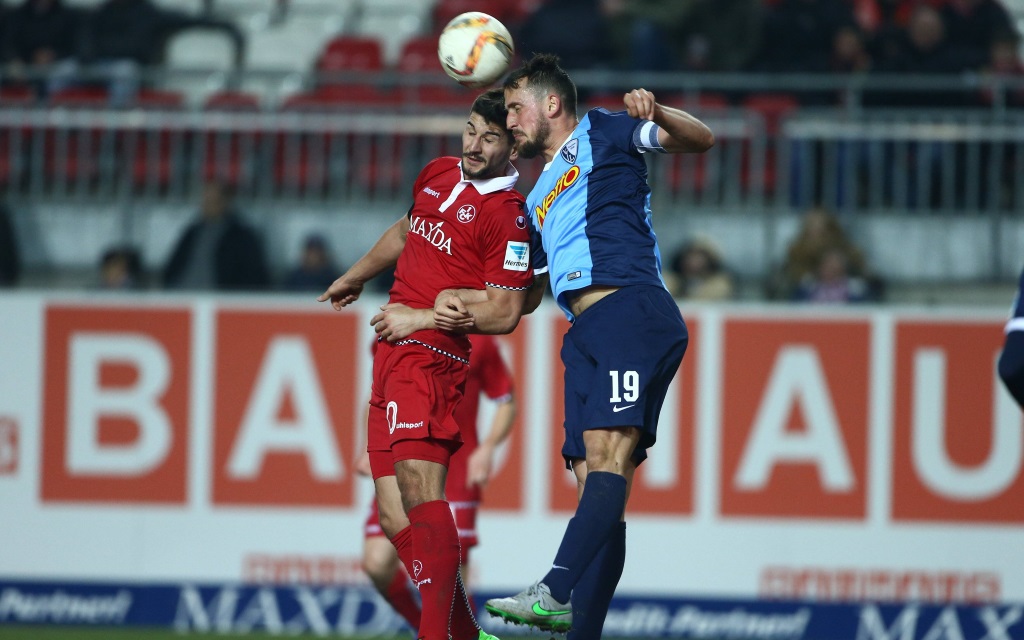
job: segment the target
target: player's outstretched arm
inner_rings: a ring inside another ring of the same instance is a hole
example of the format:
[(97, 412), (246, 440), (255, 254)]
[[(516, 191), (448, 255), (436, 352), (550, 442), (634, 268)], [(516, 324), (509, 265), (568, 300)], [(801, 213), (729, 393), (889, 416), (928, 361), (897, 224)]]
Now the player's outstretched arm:
[(471, 486), (484, 486), (491, 477), (493, 470), (494, 456), (499, 445), (507, 439), (511, 432), (517, 411), (517, 406), (514, 394), (509, 396), (507, 400), (498, 404), (486, 438), (470, 455), (467, 460), (467, 484)]
[(708, 150), (715, 144), (715, 138), (710, 129), (698, 119), (684, 111), (657, 103), (653, 93), (639, 87), (625, 94), (624, 99), (628, 114), (632, 117), (647, 119), (659, 125), (658, 143), (669, 153), (700, 153)]
[(330, 300), (333, 307), (338, 310), (356, 301), (360, 295), (366, 282), (388, 269), (394, 267), (404, 247), (409, 227), (409, 220), (404, 216), (386, 230), (371, 249), (316, 299), (321, 302)]

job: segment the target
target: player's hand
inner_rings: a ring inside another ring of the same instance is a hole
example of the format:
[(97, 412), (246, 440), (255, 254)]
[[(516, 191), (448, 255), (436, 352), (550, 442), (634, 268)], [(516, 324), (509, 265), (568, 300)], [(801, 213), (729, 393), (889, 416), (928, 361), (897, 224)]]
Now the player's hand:
[(472, 452), (467, 459), (467, 486), (471, 488), (476, 486), (480, 487), (484, 487), (490, 479), (492, 472), (492, 468), (493, 450), (481, 444), (477, 449)]
[(653, 93), (642, 88), (638, 88), (629, 92), (624, 95), (624, 103), (626, 107), (628, 115), (635, 118), (641, 118), (653, 121), (655, 116), (656, 101)]
[(368, 476), (372, 475), (368, 452), (364, 451), (354, 462), (354, 469), (360, 476)]
[(436, 298), (433, 313), (433, 321), (438, 329), (455, 332), (464, 332), (473, 327), (475, 322), (465, 303), (455, 291), (442, 291)]
[(363, 290), (363, 283), (354, 281), (347, 278), (343, 275), (333, 282), (327, 290), (316, 299), (320, 302), (330, 300), (334, 309), (338, 310), (356, 301), (359, 297)]
[(380, 307), (381, 311), (372, 318), (370, 322), (374, 327), (375, 332), (389, 342), (399, 341), (419, 331), (429, 327), (429, 319), (432, 314), (429, 309), (414, 309), (400, 303), (390, 303)]

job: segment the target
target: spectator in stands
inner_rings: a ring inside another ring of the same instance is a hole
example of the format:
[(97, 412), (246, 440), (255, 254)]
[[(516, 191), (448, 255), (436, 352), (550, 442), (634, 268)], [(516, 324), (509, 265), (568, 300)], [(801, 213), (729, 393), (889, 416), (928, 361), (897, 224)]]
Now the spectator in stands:
[(62, 0), (26, 0), (9, 14), (4, 22), (2, 43), (4, 61), (8, 63), (8, 73), (15, 78), (25, 77), (27, 71), (41, 71), (46, 79), (32, 78), (39, 94), (44, 95), (69, 83), (77, 71), (77, 65), (74, 58), (80, 30), (81, 14), (76, 10), (65, 6)]
[[(964, 62), (958, 59), (955, 51), (947, 40), (942, 18), (937, 9), (922, 3), (913, 9), (905, 32), (894, 44), (890, 55), (875, 61), (874, 69), (880, 73), (925, 75), (942, 74), (955, 74), (966, 69)], [(910, 91), (891, 91), (872, 97), (871, 102), (891, 106), (963, 106), (966, 94), (947, 91), (914, 90)]]
[(751, 70), (788, 73), (828, 72), (837, 33), (844, 27), (856, 24), (851, 5), (847, 0), (781, 0), (769, 8), (765, 15), (760, 49), (751, 66)]
[(945, 0), (940, 9), (947, 40), (953, 55), (965, 69), (980, 70), (989, 61), (991, 47), (997, 36), (1005, 33), (1017, 35), (1013, 22), (1004, 6), (998, 0)]
[(829, 70), (834, 73), (849, 74), (866, 73), (871, 69), (872, 61), (867, 49), (866, 40), (862, 31), (857, 25), (848, 25), (843, 27), (836, 33), (833, 44), (833, 51)]
[(645, 71), (668, 71), (680, 69), (682, 52), (678, 47), (682, 29), (697, 0), (675, 0), (668, 2), (661, 0), (601, 0), (601, 10), (608, 21), (612, 46), (616, 50), (617, 66), (628, 70)]
[(256, 290), (266, 288), (270, 283), (262, 243), (256, 231), (244, 222), (239, 212), (232, 207), (227, 186), (217, 182), (209, 182), (204, 187), (199, 217), (185, 231), (178, 241), (166, 266), (163, 277), (164, 286), (171, 289), (202, 290)]
[[(1003, 32), (996, 35), (990, 49), (990, 56), (985, 71), (988, 75), (1008, 80), (1019, 80), (1024, 79), (1024, 64), (1021, 60), (1020, 53), (1020, 38), (1016, 33), (1008, 32)], [(1012, 107), (1024, 107), (1024, 87), (1007, 90), (1005, 99), (1006, 105)], [(994, 96), (987, 90), (982, 97), (985, 104), (991, 105), (994, 101)]]
[(608, 27), (598, 7), (599, 0), (545, 0), (523, 23), (516, 38), (516, 45), (519, 52), (527, 57), (533, 53), (550, 53), (560, 56), (564, 68), (574, 70), (608, 67), (613, 60), (608, 46)]
[(99, 289), (112, 291), (125, 290), (137, 290), (143, 288), (143, 273), (141, 257), (137, 248), (125, 245), (109, 247), (103, 254), (100, 261), (99, 280)]
[(17, 234), (13, 226), (8, 208), (4, 203), (0, 202), (0, 287), (12, 287), (17, 284), (21, 267)]
[(283, 283), (284, 288), (291, 291), (314, 291), (318, 293), (327, 289), (344, 270), (334, 264), (325, 238), (318, 234), (311, 234), (305, 240), (298, 265), (288, 273)]
[(862, 278), (851, 273), (847, 253), (842, 248), (832, 247), (821, 254), (814, 272), (801, 280), (794, 294), (794, 300), (805, 302), (827, 304), (838, 304), (864, 302), (870, 300), (870, 292), (867, 282)]
[(734, 294), (734, 285), (732, 276), (724, 266), (719, 248), (713, 240), (707, 236), (699, 235), (681, 247), (670, 260), (667, 271), (663, 274), (667, 287), (675, 298), (704, 301), (718, 301), (731, 299)]
[(201, 22), (184, 14), (160, 8), (150, 0), (105, 0), (94, 12), (87, 14), (84, 24), (79, 55), (81, 61), (89, 66), (91, 72), (110, 80), (111, 103), (115, 105), (129, 104), (137, 93), (142, 83), (142, 71), (145, 67), (159, 63), (166, 38), (177, 30)]
[(762, 0), (696, 0), (681, 29), (682, 67), (690, 71), (733, 72), (747, 68), (759, 47), (762, 33), (763, 5)]
[(854, 275), (863, 276), (866, 271), (865, 263), (862, 252), (849, 238), (835, 215), (821, 208), (812, 208), (804, 216), (798, 235), (789, 245), (784, 263), (769, 285), (769, 297), (787, 299), (794, 297), (796, 291), (802, 282), (817, 275), (819, 267), (826, 252), (837, 249), (844, 254), (847, 269)]

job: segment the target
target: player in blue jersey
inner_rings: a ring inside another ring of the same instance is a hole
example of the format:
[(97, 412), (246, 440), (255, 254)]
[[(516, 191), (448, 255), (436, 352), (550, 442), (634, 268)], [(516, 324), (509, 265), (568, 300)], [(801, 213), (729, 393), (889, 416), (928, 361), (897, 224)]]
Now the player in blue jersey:
[[(678, 307), (661, 279), (661, 260), (651, 221), (650, 197), (644, 153), (704, 152), (714, 144), (713, 133), (688, 113), (656, 103), (653, 93), (639, 88), (624, 95), (625, 111), (592, 110), (579, 120), (575, 86), (553, 55), (537, 55), (508, 77), (504, 85), (509, 127), (516, 139), (520, 158), (543, 156), (547, 164), (527, 200), (527, 219), (531, 232), (535, 277), (546, 273), (557, 302), (572, 323), (560, 350), (565, 369), (565, 442), (561, 453), (578, 480), (579, 501), (548, 574), (540, 581), (516, 596), (487, 601), (487, 611), (506, 620), (552, 631), (569, 631), (570, 640), (599, 639), (609, 604), (622, 571), (625, 557), (625, 506), (633, 473), (656, 438), (657, 421), (668, 386), (681, 362), (689, 337)], [(435, 321), (454, 329), (472, 320), (462, 313), (464, 292), (442, 292), (435, 307)]]
[(1019, 287), (1013, 303), (1012, 316), (1006, 325), (1004, 346), (998, 361), (998, 373), (1003, 382), (1020, 406), (1024, 408), (1024, 272), (1021, 273)]

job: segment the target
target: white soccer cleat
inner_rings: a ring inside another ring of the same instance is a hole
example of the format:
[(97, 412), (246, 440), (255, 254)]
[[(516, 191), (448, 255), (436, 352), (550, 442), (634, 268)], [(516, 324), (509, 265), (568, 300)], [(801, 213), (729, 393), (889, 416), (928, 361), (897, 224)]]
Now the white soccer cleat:
[(547, 585), (539, 582), (513, 597), (490, 599), (485, 604), (485, 609), (492, 615), (513, 623), (536, 627), (542, 630), (560, 633), (566, 632), (570, 629), (572, 621), (571, 607), (569, 603), (561, 603), (553, 598)]

